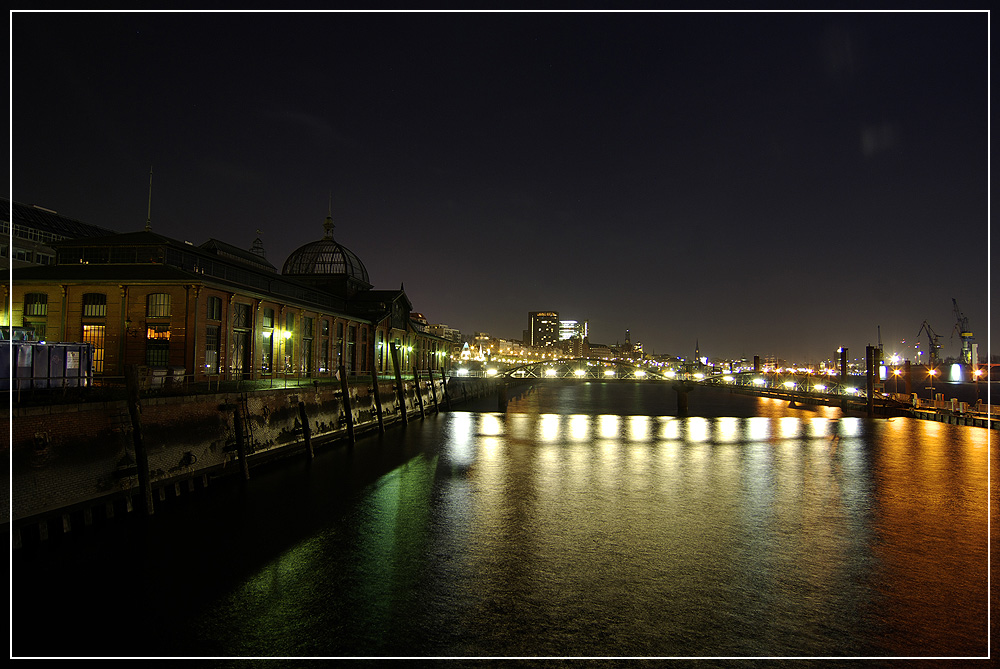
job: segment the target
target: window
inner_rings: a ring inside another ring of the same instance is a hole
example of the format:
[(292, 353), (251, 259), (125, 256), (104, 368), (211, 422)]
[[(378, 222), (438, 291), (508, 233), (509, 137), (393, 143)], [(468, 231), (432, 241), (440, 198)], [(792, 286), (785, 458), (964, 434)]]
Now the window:
[(207, 327), (206, 334), (205, 372), (208, 374), (217, 374), (219, 371), (220, 330), (220, 326), (216, 325), (211, 325)]
[(166, 367), (169, 363), (169, 346), (170, 332), (169, 325), (163, 324), (156, 324), (154, 325), (147, 325), (146, 348), (146, 364), (151, 367)]
[(264, 308), (262, 311), (262, 327), (270, 328), (274, 328), (274, 309), (270, 308)]
[(106, 303), (107, 301), (106, 294), (100, 293), (85, 293), (82, 298), (83, 308), (83, 317), (106, 317)]
[(212, 296), (208, 298), (207, 305), (207, 319), (212, 320), (221, 320), (222, 308), (222, 300), (218, 297)]
[(285, 329), (289, 332), (294, 332), (295, 318), (294, 314), (290, 313), (286, 315), (286, 325)]
[(24, 300), (24, 316), (47, 316), (47, 294), (41, 293), (26, 293)]
[(163, 293), (148, 294), (147, 301), (147, 318), (153, 318), (170, 317), (170, 312), (171, 298), (170, 294)]
[(305, 317), (303, 321), (303, 337), (313, 337), (314, 319), (310, 317)]
[(321, 335), (325, 337), (329, 336), (329, 320), (324, 318), (321, 322)]
[(93, 369), (94, 373), (103, 373), (105, 328), (105, 325), (83, 324), (82, 340), (86, 343), (91, 343), (94, 347)]
[(272, 370), (273, 352), (274, 343), (273, 342), (273, 337), (271, 332), (264, 332), (262, 337), (261, 358), (261, 372), (264, 374), (270, 374)]
[(250, 328), (249, 304), (235, 303), (233, 305), (233, 328)]

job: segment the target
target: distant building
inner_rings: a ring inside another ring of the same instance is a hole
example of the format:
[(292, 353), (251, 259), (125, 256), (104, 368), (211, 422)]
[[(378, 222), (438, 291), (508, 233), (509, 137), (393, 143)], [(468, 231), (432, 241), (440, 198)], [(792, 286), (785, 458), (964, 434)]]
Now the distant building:
[(456, 343), (462, 343), (462, 336), (459, 330), (451, 328), (444, 324), (433, 324), (427, 326), (426, 331), (430, 333)]
[(583, 356), (591, 358), (612, 359), (616, 357), (615, 351), (612, 347), (605, 344), (585, 342), (583, 349)]
[(588, 336), (588, 322), (584, 321), (580, 322), (575, 320), (559, 320), (559, 341), (565, 341), (577, 338), (582, 340)]
[(529, 330), (530, 341), (524, 343), (532, 347), (542, 347), (554, 345), (559, 339), (559, 317), (558, 312), (549, 311), (528, 312)]

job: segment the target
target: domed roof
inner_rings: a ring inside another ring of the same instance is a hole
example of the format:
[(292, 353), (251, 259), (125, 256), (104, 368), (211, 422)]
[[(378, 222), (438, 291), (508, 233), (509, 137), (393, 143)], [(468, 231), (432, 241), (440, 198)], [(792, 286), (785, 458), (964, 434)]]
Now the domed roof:
[(368, 273), (364, 265), (357, 255), (333, 239), (332, 230), (334, 226), (330, 215), (324, 222), (325, 233), (323, 239), (305, 244), (291, 253), (281, 270), (283, 275), (337, 276), (345, 276), (370, 285)]

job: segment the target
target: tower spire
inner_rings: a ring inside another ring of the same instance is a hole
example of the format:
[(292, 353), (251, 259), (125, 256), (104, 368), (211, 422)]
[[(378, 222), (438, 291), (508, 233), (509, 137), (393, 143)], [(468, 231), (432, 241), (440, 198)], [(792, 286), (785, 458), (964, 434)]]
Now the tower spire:
[(151, 164), (149, 175), (149, 190), (148, 197), (147, 220), (145, 226), (145, 231), (150, 233), (151, 229), (151, 205), (152, 183), (152, 177), (153, 173)]
[(332, 239), (334, 226), (332, 215), (332, 191), (329, 197), (328, 215), (324, 222), (324, 239)]

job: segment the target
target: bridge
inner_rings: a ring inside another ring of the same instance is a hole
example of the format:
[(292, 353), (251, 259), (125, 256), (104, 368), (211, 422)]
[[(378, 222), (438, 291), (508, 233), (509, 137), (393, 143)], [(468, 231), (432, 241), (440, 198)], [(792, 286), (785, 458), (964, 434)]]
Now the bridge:
[(557, 359), (528, 362), (501, 370), (497, 374), (497, 378), (540, 378), (591, 380), (597, 379), (602, 380), (624, 379), (635, 380), (667, 380), (666, 375), (622, 360), (610, 360), (595, 358), (561, 358)]

